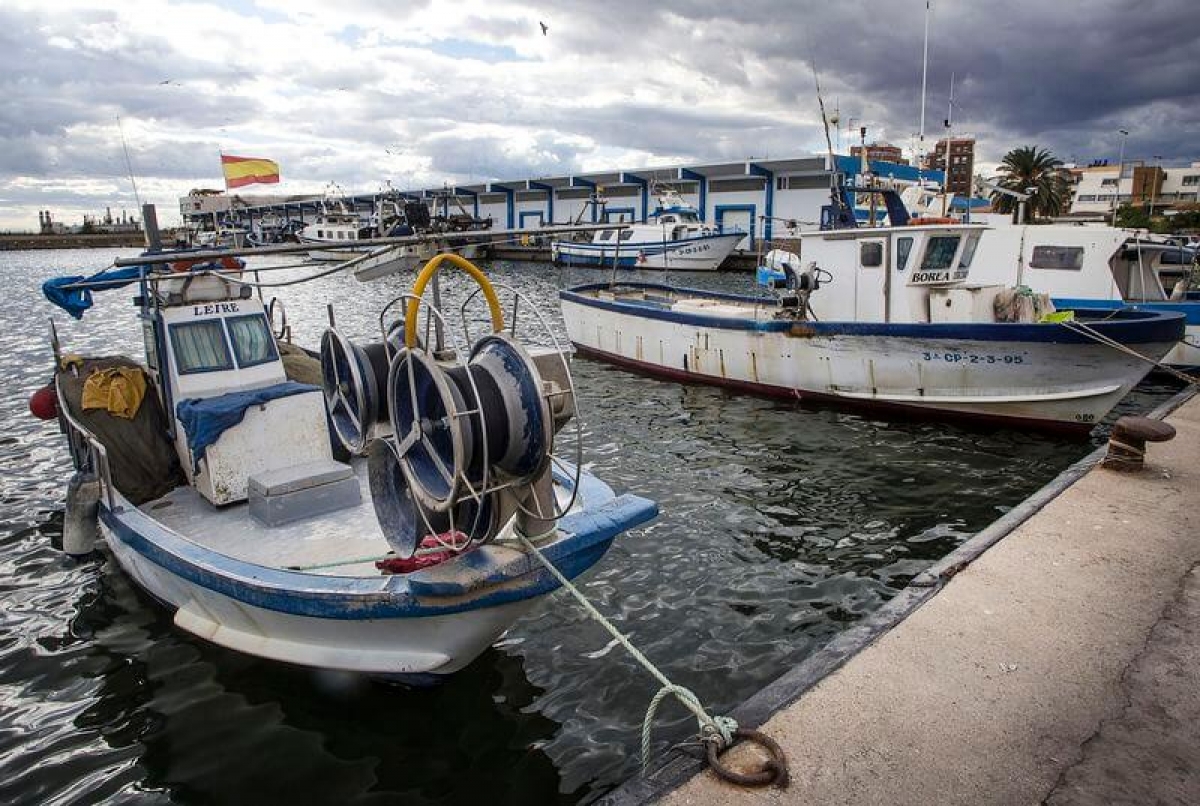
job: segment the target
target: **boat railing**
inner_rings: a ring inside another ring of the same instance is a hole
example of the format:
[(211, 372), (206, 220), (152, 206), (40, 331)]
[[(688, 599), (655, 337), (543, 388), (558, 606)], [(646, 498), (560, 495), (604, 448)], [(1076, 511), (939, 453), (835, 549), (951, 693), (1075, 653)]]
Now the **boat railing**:
[[(57, 399), (61, 402), (59, 411), (63, 430), (67, 437), (72, 456), (80, 469), (89, 469), (95, 473), (100, 482), (106, 502), (110, 510), (115, 508), (111, 469), (107, 449), (91, 431), (74, 417), (67, 406), (61, 404), (65, 399), (58, 378), (55, 382)], [(87, 461), (81, 461), (85, 456)]]

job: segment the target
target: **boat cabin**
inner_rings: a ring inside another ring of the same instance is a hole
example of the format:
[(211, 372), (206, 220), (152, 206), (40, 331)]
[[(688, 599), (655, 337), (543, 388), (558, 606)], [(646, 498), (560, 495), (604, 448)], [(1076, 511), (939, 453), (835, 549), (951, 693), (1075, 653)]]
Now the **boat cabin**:
[(980, 284), (973, 274), (977, 249), (986, 228), (980, 225), (938, 225), (847, 229), (801, 233), (803, 262), (812, 262), (831, 275), (809, 299), (814, 312), (820, 320), (912, 323), (946, 321), (975, 321), (963, 307), (967, 300), (947, 308), (944, 300), (949, 289), (969, 290), (971, 310), (989, 310), (994, 296), (1009, 285)]
[[(350, 469), (333, 461), (323, 395), (318, 387), (290, 382), (263, 303), (246, 287), (220, 276), (188, 273), (151, 282), (152, 302), (143, 309), (147, 370), (165, 410), (176, 451), (190, 484), (214, 506), (251, 499), (251, 512), (256, 510), (252, 487), (270, 488), (275, 474), (290, 474), (292, 491), (303, 489), (303, 477), (331, 473), (339, 479), (352, 478)], [(353, 483), (353, 503), (358, 502), (358, 486)]]

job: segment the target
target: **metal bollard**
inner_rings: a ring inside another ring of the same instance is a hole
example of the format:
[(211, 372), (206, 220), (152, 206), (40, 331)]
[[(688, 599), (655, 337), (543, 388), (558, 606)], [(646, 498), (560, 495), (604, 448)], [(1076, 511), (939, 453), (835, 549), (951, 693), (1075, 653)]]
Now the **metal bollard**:
[(1138, 416), (1123, 416), (1115, 423), (1109, 440), (1108, 451), (1102, 463), (1103, 467), (1119, 471), (1137, 471), (1143, 467), (1146, 442), (1163, 442), (1171, 439), (1177, 434), (1174, 427), (1162, 421)]

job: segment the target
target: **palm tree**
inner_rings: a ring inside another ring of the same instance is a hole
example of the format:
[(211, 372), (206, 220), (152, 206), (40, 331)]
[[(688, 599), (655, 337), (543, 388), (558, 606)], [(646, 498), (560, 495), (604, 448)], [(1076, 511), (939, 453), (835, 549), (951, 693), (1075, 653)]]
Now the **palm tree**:
[[(1062, 162), (1047, 149), (1040, 149), (1035, 146), (1022, 146), (1013, 149), (1006, 154), (999, 169), (1000, 176), (997, 184), (1007, 189), (1023, 193), (1033, 192), (1027, 203), (1030, 217), (1045, 216), (1056, 216), (1062, 214), (1069, 204), (1068, 186), (1061, 172)], [(1017, 206), (1017, 199), (994, 191), (991, 196), (992, 207), (999, 212), (1010, 212)]]

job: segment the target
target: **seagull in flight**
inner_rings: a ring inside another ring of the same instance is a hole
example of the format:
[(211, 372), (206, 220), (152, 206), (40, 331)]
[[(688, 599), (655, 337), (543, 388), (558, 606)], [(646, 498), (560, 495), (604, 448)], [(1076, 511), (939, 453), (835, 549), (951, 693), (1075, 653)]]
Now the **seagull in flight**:
[(548, 26), (543, 22), (538, 21), (541, 28), (543, 36), (547, 36)]

